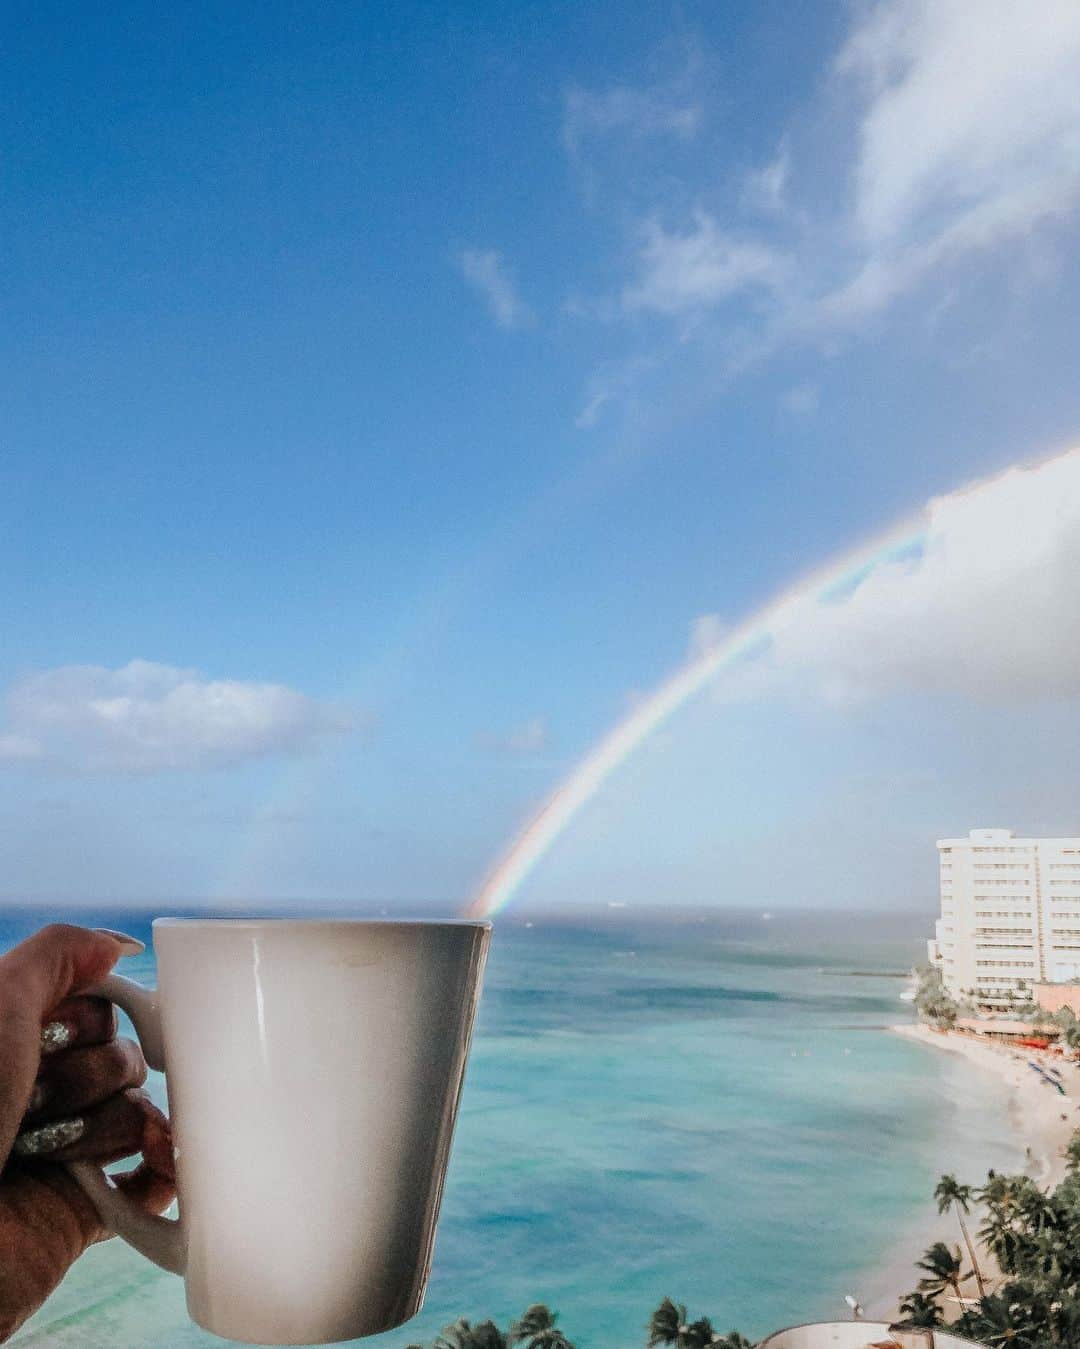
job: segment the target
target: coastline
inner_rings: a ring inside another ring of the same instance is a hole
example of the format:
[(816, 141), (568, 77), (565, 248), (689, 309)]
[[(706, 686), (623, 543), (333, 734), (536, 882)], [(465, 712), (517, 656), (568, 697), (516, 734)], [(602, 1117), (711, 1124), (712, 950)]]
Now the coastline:
[[(1023, 1146), (1031, 1151), (1028, 1172), (1042, 1187), (1054, 1188), (1066, 1173), (1063, 1150), (1080, 1122), (1080, 1066), (1036, 1050), (1016, 1049), (1002, 1043), (987, 1041), (957, 1031), (939, 1032), (921, 1022), (891, 1027), (892, 1032), (934, 1048), (956, 1053), (998, 1075), (1010, 1089), (1010, 1115)], [(1029, 1061), (1050, 1064), (1061, 1074), (1065, 1095), (1057, 1093), (1029, 1068)]]
[[(1021, 1168), (1044, 1188), (1053, 1189), (1065, 1175), (1064, 1147), (1080, 1124), (1080, 1066), (1028, 1049), (1018, 1049), (957, 1031), (940, 1032), (923, 1023), (912, 1022), (888, 1027), (889, 1031), (933, 1049), (960, 1055), (982, 1069), (994, 1074), (1007, 1090), (1007, 1115), (1027, 1162)], [(928, 1195), (926, 1218), (900, 1239), (890, 1256), (868, 1280), (863, 1302), (868, 1316), (894, 1317), (898, 1299), (916, 1285), (915, 1263), (927, 1247), (939, 1239), (955, 1246), (960, 1238), (957, 1221), (951, 1214), (939, 1215)], [(1029, 1061), (1046, 1062), (1061, 1073), (1064, 1097), (1029, 1068)], [(986, 1255), (985, 1267), (992, 1267), (992, 1259)], [(960, 1176), (961, 1181), (979, 1178)]]

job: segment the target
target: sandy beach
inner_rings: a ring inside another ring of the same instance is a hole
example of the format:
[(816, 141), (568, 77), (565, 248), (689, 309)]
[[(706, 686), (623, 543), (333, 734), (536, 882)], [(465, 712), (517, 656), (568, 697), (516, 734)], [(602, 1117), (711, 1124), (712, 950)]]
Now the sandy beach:
[[(959, 1032), (939, 1032), (924, 1024), (905, 1024), (892, 1027), (894, 1032), (934, 1048), (963, 1055), (970, 1061), (998, 1074), (1010, 1088), (1010, 1113), (1025, 1148), (1030, 1150), (1030, 1173), (1041, 1185), (1054, 1187), (1064, 1174), (1063, 1150), (1080, 1123), (1080, 1066), (1063, 1061), (1057, 1056), (1027, 1049), (1019, 1049)], [(1031, 1061), (1043, 1064), (1060, 1072), (1065, 1093), (1063, 1097), (1030, 1068)]]
[[(1026, 1171), (1042, 1186), (1053, 1189), (1065, 1172), (1063, 1150), (1080, 1123), (1080, 1067), (1039, 1051), (1019, 1049), (959, 1032), (940, 1032), (924, 1024), (911, 1023), (892, 1026), (889, 1030), (935, 1050), (961, 1055), (973, 1063), (997, 1075), (1008, 1089), (1007, 1106), (1009, 1117), (1028, 1160)], [(864, 1304), (868, 1315), (894, 1316), (898, 1298), (918, 1283), (915, 1262), (936, 1239), (957, 1245), (959, 1233), (955, 1217), (938, 1215), (932, 1203), (928, 1202), (926, 1223), (915, 1233), (908, 1233), (883, 1268), (864, 1289)], [(1060, 1073), (1066, 1095), (1062, 1095), (1029, 1067), (1031, 1061), (1047, 1065)], [(992, 1268), (992, 1260), (986, 1256), (986, 1269)], [(979, 1179), (960, 1175), (961, 1181)], [(978, 1218), (970, 1226), (978, 1227)]]

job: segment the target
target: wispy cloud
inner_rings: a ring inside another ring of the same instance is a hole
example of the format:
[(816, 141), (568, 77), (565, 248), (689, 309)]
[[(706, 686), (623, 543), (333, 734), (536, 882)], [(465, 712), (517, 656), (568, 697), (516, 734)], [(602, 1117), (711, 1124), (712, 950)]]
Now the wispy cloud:
[(281, 684), (207, 679), (196, 671), (136, 659), (118, 670), (86, 665), (65, 666), (29, 675), (15, 683), (6, 694), (7, 728), (0, 735), (0, 763), (36, 762), (50, 769), (69, 772), (142, 773), (224, 766), (277, 753), (298, 754), (353, 728), (357, 719), (344, 709), (327, 706)]
[(835, 63), (839, 78), (852, 84), (860, 106), (850, 225), (855, 251), (865, 255), (831, 299), (833, 312), (855, 316), (882, 307), (941, 263), (1028, 233), (1043, 221), (1073, 209), (1080, 200), (1080, 7), (1070, 0), (1047, 0), (1035, 12), (1005, 0), (984, 0), (976, 9), (960, 0), (883, 0), (856, 25)]
[(638, 252), (637, 275), (623, 291), (623, 304), (627, 310), (651, 310), (671, 317), (712, 306), (741, 291), (754, 288), (776, 289), (787, 271), (786, 259), (765, 244), (728, 236), (708, 213), (698, 209), (686, 230), (670, 232), (655, 220), (646, 222), (642, 230), (642, 242)]
[[(863, 325), (947, 270), (951, 296), (961, 295), (970, 266), (996, 252), (1017, 286), (1031, 286), (1052, 273), (1053, 226), (1080, 210), (1080, 6), (1073, 0), (1045, 0), (1035, 12), (1010, 0), (881, 0), (858, 7), (825, 81), (831, 117), (839, 129), (828, 141), (840, 162), (800, 163), (808, 139), (782, 135), (776, 155), (743, 180), (729, 220), (716, 202), (725, 198), (725, 186), (706, 170), (697, 182), (673, 169), (662, 179), (666, 200), (642, 208), (640, 198), (649, 174), (630, 182), (613, 215), (621, 232), (628, 214), (638, 220), (628, 278), (618, 291), (579, 309), (603, 317), (653, 315), (661, 324), (699, 319), (691, 335), (708, 344), (723, 327), (718, 360), (732, 365), (709, 375), (714, 382), (793, 343), (830, 341)], [(732, 314), (726, 307), (710, 329), (708, 312), (739, 295), (770, 299)], [(840, 191), (800, 197), (795, 188), (820, 176), (823, 168)], [(623, 398), (636, 395), (640, 378), (624, 382)], [(595, 421), (603, 404), (586, 395)], [(746, 229), (747, 211), (759, 215), (754, 230)], [(742, 228), (733, 224), (736, 209), (744, 211)], [(710, 202), (709, 210), (678, 203)]]
[(642, 87), (620, 84), (597, 92), (575, 87), (567, 90), (564, 97), (563, 138), (565, 148), (573, 160), (579, 160), (584, 147), (590, 140), (606, 137), (616, 132), (636, 137), (663, 135), (685, 140), (693, 137), (699, 127), (702, 114), (700, 104), (690, 98), (686, 90), (673, 85)]
[(482, 297), (493, 319), (501, 328), (514, 329), (530, 325), (534, 318), (532, 310), (519, 294), (513, 274), (499, 253), (494, 250), (466, 249), (459, 254), (458, 262), (465, 279)]
[(1006, 199), (1032, 200), (1052, 185), (1060, 202), (1072, 199), (1080, 185), (1080, 79), (1080, 8), (1071, 0), (1042, 0), (1036, 11), (1008, 0), (983, 0), (975, 7), (963, 0), (890, 0), (877, 6), (851, 35), (838, 58), (837, 70), (861, 85), (869, 97), (859, 130), (855, 215), (863, 235), (874, 243), (917, 234), (935, 236), (996, 202), (995, 216), (1011, 215), (999, 208)]
[(588, 379), (581, 408), (575, 418), (575, 425), (580, 429), (587, 429), (596, 425), (605, 407), (613, 400), (630, 396), (637, 378), (656, 365), (656, 360), (650, 357), (642, 356), (628, 359), (597, 371)]
[(479, 746), (485, 751), (502, 754), (524, 756), (545, 752), (550, 748), (551, 740), (547, 721), (542, 717), (534, 717), (506, 733), (481, 732), (477, 738)]
[(771, 215), (781, 213), (787, 205), (791, 163), (790, 153), (786, 144), (781, 144), (774, 158), (747, 175), (743, 188), (743, 205), (749, 209)]
[(651, 76), (639, 81), (622, 81), (594, 87), (572, 86), (563, 91), (562, 145), (587, 204), (605, 210), (613, 193), (633, 192), (642, 161), (651, 164), (651, 175), (670, 177), (672, 158), (695, 143), (703, 127), (707, 89), (700, 52), (695, 42), (683, 40), (663, 44), (650, 61)]

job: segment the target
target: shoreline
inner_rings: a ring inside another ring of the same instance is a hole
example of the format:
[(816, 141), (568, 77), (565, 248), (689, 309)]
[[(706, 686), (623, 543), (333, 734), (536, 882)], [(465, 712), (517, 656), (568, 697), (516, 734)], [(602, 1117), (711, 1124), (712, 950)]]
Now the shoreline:
[[(1080, 1124), (1080, 1067), (1039, 1050), (1020, 1049), (957, 1031), (940, 1032), (920, 1022), (891, 1026), (890, 1031), (933, 1048), (956, 1053), (996, 1074), (1009, 1087), (1009, 1112), (1016, 1132), (1029, 1157), (1028, 1173), (1044, 1188), (1054, 1188), (1065, 1175), (1064, 1147)], [(1060, 1095), (1028, 1067), (1030, 1061), (1053, 1067), (1061, 1074), (1065, 1095)]]
[[(1018, 1167), (1045, 1189), (1053, 1189), (1065, 1175), (1064, 1147), (1080, 1124), (1080, 1067), (1037, 1050), (1019, 1049), (957, 1031), (940, 1032), (919, 1021), (891, 1026), (888, 1030), (929, 1048), (959, 1055), (996, 1076), (1007, 1090), (1006, 1108), (1010, 1124), (1027, 1163)], [(916, 1285), (918, 1274), (914, 1264), (929, 1245), (940, 1239), (953, 1246), (961, 1240), (956, 1219), (952, 1214), (939, 1215), (928, 1195), (926, 1216), (902, 1235), (886, 1259), (868, 1279), (864, 1305), (867, 1316), (895, 1316), (898, 1299)], [(1049, 1064), (1061, 1073), (1064, 1096), (1045, 1083), (1028, 1065), (1030, 1061)], [(985, 1270), (993, 1267), (992, 1257), (980, 1250), (980, 1264)]]

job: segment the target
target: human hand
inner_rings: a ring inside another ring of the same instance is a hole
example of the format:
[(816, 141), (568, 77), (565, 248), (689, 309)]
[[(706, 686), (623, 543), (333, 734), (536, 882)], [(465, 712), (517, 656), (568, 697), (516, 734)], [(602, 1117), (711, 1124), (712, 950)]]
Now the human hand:
[(174, 1199), (174, 1175), (169, 1122), (141, 1089), (148, 1069), (136, 1043), (116, 1037), (116, 1011), (106, 1000), (79, 995), (109, 972), (118, 958), (142, 950), (142, 944), (121, 934), (52, 924), (0, 957), (0, 1341), (5, 1340), (42, 1304), (85, 1248), (107, 1236), (91, 1203), (61, 1163), (80, 1159), (106, 1164), (141, 1152), (143, 1162), (127, 1175), (113, 1178), (131, 1200), (149, 1212), (160, 1213)]

